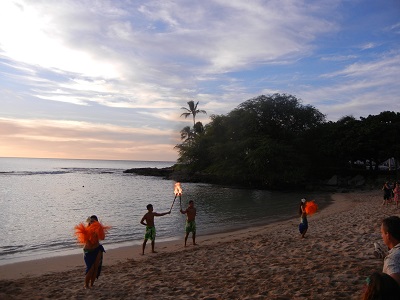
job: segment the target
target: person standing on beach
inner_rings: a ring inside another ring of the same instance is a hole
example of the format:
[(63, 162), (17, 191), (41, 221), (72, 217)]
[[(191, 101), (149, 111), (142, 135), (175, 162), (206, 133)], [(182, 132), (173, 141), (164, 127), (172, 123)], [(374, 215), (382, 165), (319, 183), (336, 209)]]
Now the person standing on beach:
[(155, 243), (156, 231), (154, 223), (154, 217), (157, 216), (163, 216), (167, 214), (170, 214), (170, 211), (163, 213), (159, 213), (153, 212), (153, 208), (152, 204), (148, 204), (147, 207), (148, 212), (144, 215), (140, 222), (142, 225), (146, 226), (146, 230), (144, 240), (142, 247), (142, 255), (144, 255), (146, 244), (149, 238), (151, 240), (152, 252), (152, 253), (156, 253), (155, 248)]
[(300, 203), (299, 210), (299, 214), (301, 218), (299, 226), (299, 230), (301, 235), (301, 238), (304, 238), (306, 233), (308, 229), (308, 224), (306, 208), (306, 199), (302, 198)]
[(391, 276), (400, 284), (400, 218), (396, 216), (386, 217), (382, 222), (381, 227), (381, 233), (383, 241), (389, 249), (388, 253), (384, 259), (383, 272)]
[(383, 186), (382, 189), (384, 192), (382, 205), (388, 205), (391, 198), (392, 192), (391, 188), (388, 181), (386, 181)]
[(194, 201), (190, 199), (189, 204), (189, 205), (186, 210), (179, 209), (182, 214), (186, 214), (187, 218), (186, 217), (185, 233), (186, 231), (185, 238), (185, 248), (187, 244), (187, 240), (190, 232), (192, 232), (192, 235), (193, 245), (197, 245), (195, 241), (196, 235), (196, 224), (195, 220), (196, 214), (197, 212), (195, 207), (194, 206)]
[(105, 239), (105, 235), (110, 227), (108, 226), (103, 226), (98, 220), (97, 215), (93, 215), (87, 219), (88, 226), (86, 226), (82, 223), (76, 226), (75, 227), (75, 235), (77, 236), (78, 242), (84, 244), (83, 250), (84, 252), (84, 260), (86, 265), (86, 269), (85, 282), (84, 288), (89, 288), (93, 287), (95, 280), (99, 277), (101, 272), (104, 248), (98, 241)]
[(398, 208), (400, 199), (400, 185), (398, 181), (397, 183), (396, 181), (395, 186), (393, 190), (394, 196), (394, 200), (396, 204), (396, 208)]

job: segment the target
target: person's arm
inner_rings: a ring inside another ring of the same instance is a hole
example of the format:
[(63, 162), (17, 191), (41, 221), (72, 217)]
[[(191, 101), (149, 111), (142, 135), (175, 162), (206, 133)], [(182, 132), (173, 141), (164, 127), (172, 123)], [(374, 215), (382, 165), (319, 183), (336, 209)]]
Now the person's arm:
[(162, 213), (154, 213), (153, 212), (154, 216), (163, 216), (171, 213), (169, 210), (168, 212)]
[(146, 226), (148, 225), (144, 222), (146, 218), (145, 217), (147, 216), (143, 216), (143, 217), (140, 222), (142, 225)]
[(187, 210), (184, 210), (180, 209), (181, 214), (186, 214), (187, 212)]

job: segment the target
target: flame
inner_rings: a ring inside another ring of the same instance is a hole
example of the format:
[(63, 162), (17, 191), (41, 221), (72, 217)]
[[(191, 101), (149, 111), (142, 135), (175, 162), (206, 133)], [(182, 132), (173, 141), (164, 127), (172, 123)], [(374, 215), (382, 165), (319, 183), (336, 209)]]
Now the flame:
[(180, 182), (176, 182), (174, 186), (174, 192), (176, 196), (181, 196), (182, 194), (182, 189), (180, 185)]

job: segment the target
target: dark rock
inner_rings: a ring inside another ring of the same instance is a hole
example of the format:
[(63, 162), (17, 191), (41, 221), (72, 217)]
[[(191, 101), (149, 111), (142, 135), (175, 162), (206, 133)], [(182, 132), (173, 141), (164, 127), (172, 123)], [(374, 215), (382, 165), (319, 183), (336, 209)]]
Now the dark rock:
[(155, 176), (169, 178), (173, 171), (173, 168), (171, 167), (167, 168), (134, 168), (126, 170), (122, 173), (134, 173), (138, 175), (149, 176)]

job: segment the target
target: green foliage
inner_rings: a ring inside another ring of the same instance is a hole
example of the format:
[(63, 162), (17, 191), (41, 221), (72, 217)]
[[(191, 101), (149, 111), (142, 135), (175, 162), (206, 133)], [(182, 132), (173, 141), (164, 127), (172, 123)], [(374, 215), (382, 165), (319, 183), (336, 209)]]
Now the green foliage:
[(199, 103), (198, 101), (195, 105), (193, 100), (191, 100), (187, 102), (189, 108), (182, 107), (181, 109), (185, 110), (187, 112), (182, 113), (181, 116), (183, 116), (186, 118), (191, 115), (192, 115), (193, 119), (193, 124), (195, 128), (196, 121), (195, 123), (195, 118), (198, 113), (202, 113), (206, 114), (206, 111), (204, 110), (199, 110), (197, 107)]
[[(210, 123), (204, 126), (199, 122), (194, 124), (193, 130), (186, 126), (181, 133), (183, 143), (176, 146), (179, 152), (179, 161), (188, 172), (208, 174), (222, 183), (264, 188), (276, 188), (302, 185), (316, 178), (333, 175), (356, 166), (355, 162), (362, 162), (376, 165), (391, 157), (400, 158), (400, 148), (398, 140), (400, 135), (400, 113), (384, 112), (377, 116), (370, 116), (358, 120), (351, 116), (346, 116), (335, 122), (326, 122), (325, 116), (311, 105), (304, 105), (294, 96), (283, 94), (275, 94), (270, 96), (261, 96), (245, 101), (226, 115), (212, 115)], [(192, 103), (193, 109), (197, 110), (197, 104)], [(188, 130), (192, 133), (189, 138)]]

